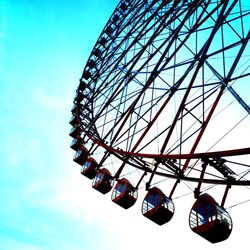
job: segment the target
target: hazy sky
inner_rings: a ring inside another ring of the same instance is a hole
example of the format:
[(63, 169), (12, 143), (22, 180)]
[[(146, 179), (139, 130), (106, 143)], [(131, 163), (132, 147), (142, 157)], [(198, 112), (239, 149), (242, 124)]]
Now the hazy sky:
[(0, 249), (33, 250), (43, 249), (62, 250), (87, 249), (91, 250), (160, 249), (179, 249), (183, 247), (190, 249), (212, 249), (221, 250), (236, 249), (239, 245), (247, 246), (249, 242), (248, 234), (250, 219), (247, 213), (250, 207), (249, 203), (229, 210), (234, 223), (234, 229), (229, 239), (216, 245), (212, 245), (190, 231), (188, 223), (188, 215), (194, 200), (191, 196), (175, 201), (176, 213), (171, 222), (160, 227), (143, 217), (140, 210), (142, 196), (135, 206), (126, 211), (110, 201), (110, 193), (105, 196), (91, 189), (91, 182), (79, 174), (79, 167), (72, 160), (74, 151), (69, 148), (72, 139), (67, 135), (71, 127), (68, 123), (76, 87), (84, 65), (94, 44), (107, 20), (119, 0), (78, 0), (70, 1), (42, 0), (0, 0), (0, 126), (0, 164), (2, 172), (0, 176)]

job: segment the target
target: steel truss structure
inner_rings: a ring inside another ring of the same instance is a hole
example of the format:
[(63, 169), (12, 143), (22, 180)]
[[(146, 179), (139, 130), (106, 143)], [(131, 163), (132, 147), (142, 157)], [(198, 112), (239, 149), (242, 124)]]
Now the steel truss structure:
[(227, 187), (221, 204), (224, 204), (229, 187), (236, 185), (250, 186), (250, 142), (249, 138), (250, 120), (249, 98), (250, 94), (250, 28), (250, 5), (248, 1), (238, 0), (122, 0), (114, 11), (100, 35), (88, 59), (76, 91), (72, 113), (73, 137), (88, 149), (88, 156), (93, 156), (98, 163), (97, 169), (107, 166), (110, 170), (113, 180), (136, 173), (137, 182), (133, 185), (138, 189), (146, 177), (145, 186), (148, 191), (157, 177), (176, 180), (170, 191), (169, 198), (171, 199), (179, 183), (185, 181), (198, 183), (194, 189), (195, 197), (199, 196), (203, 183), (226, 185)]

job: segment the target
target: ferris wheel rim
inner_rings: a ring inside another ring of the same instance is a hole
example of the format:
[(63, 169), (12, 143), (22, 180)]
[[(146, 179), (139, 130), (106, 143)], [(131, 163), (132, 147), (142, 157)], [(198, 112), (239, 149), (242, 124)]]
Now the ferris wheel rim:
[(105, 149), (110, 152), (125, 156), (129, 156), (141, 158), (148, 158), (157, 160), (166, 159), (172, 159), (176, 160), (183, 159), (194, 159), (213, 158), (228, 157), (233, 156), (246, 155), (250, 154), (250, 147), (242, 148), (227, 150), (208, 152), (201, 152), (190, 154), (185, 153), (183, 154), (155, 154), (139, 153), (127, 151), (118, 148), (116, 149), (109, 146), (92, 137), (84, 127), (81, 127), (84, 132), (89, 138), (92, 141)]
[[(105, 86), (101, 86), (98, 90), (96, 82), (99, 76), (98, 71), (93, 78), (89, 82), (94, 86), (89, 88), (92, 93), (92, 97), (90, 94), (90, 101), (88, 100), (85, 102), (90, 104), (92, 110), (89, 114), (92, 118), (92, 123), (91, 131), (88, 130), (90, 129), (82, 124), (82, 118), (80, 117), (82, 110), (78, 109), (77, 114), (78, 120), (81, 121), (81, 129), (93, 143), (101, 147), (105, 151), (117, 156), (119, 157), (122, 161), (124, 157), (127, 161), (127, 163), (130, 163), (129, 158), (148, 159), (159, 162), (166, 159), (179, 160), (203, 159), (214, 158), (226, 157), (242, 155), (246, 155), (250, 154), (250, 149), (249, 147), (218, 151), (212, 151), (206, 152), (197, 150), (193, 148), (190, 153), (169, 153), (163, 149), (158, 153), (145, 153), (140, 150), (134, 150), (139, 142), (141, 141), (137, 141), (136, 145), (131, 149), (133, 150), (119, 148), (117, 145), (112, 145), (112, 143), (108, 143), (98, 132), (95, 122), (98, 117), (94, 116), (99, 113), (94, 114), (94, 108), (91, 98), (99, 97), (102, 90), (104, 90)], [(89, 60), (94, 56), (98, 58), (97, 54), (99, 54), (94, 50), (100, 48), (101, 39), (104, 35), (109, 39), (110, 34), (106, 36), (108, 31), (109, 33), (111, 26), (109, 25), (114, 25), (114, 12), (108, 22), (100, 36), (90, 55)], [(191, 181), (194, 180), (198, 183), (198, 178), (195, 178), (184, 176), (173, 175), (169, 174), (168, 177), (173, 178), (187, 178)], [(225, 88), (224, 82), (220, 83), (222, 84), (218, 84), (218, 89), (221, 89), (220, 93), (217, 98), (219, 98)], [(246, 44), (249, 38), (249, 33), (248, 36), (239, 41), (238, 45)], [(106, 61), (104, 60), (99, 67), (107, 67)], [(176, 92), (174, 85), (170, 90), (170, 94)], [(109, 42), (105, 50), (110, 50), (112, 46)], [(124, 69), (117, 64), (117, 67), (121, 73)], [(185, 62), (179, 64), (181, 65), (191, 63), (192, 60)], [(107, 52), (107, 56), (111, 57), (113, 52)], [(219, 8), (219, 6), (223, 6), (222, 0), (217, 7), (217, 11)], [(207, 66), (213, 71), (211, 65), (206, 62)], [(198, 64), (198, 59), (197, 60), (192, 62), (194, 65)], [(221, 183), (225, 184), (229, 180), (222, 180)], [(132, 75), (139, 72), (131, 70)], [(127, 76), (129, 75), (129, 72), (122, 73)], [(204, 10), (205, 11), (208, 4), (212, 1), (208, 1), (208, 2)], [(160, 175), (165, 173), (157, 172), (156, 173)], [(152, 6), (155, 4), (152, 0), (151, 4)], [(119, 36), (119, 32), (113, 36)], [(214, 181), (208, 179), (208, 183)], [(114, 37), (110, 40), (114, 41)], [(143, 71), (140, 73), (148, 73)], [(159, 71), (154, 73), (161, 73)], [(184, 43), (181, 40), (180, 43)], [(214, 52), (216, 56), (217, 52)], [(212, 55), (213, 55), (213, 53), (209, 53)], [(101, 57), (99, 59), (95, 59), (98, 61)], [(236, 3), (234, 0), (234, 4)], [(84, 78), (83, 76), (81, 80)], [(206, 20), (206, 18), (203, 19)]]
[[(103, 148), (108, 152), (115, 155), (127, 164), (130, 164), (135, 167), (149, 173), (153, 173), (153, 170), (147, 167), (137, 167), (139, 166), (129, 162), (129, 158), (141, 158), (152, 159), (157, 162), (159, 162), (165, 159), (171, 160), (190, 159), (204, 159), (215, 158), (228, 157), (233, 156), (246, 155), (250, 154), (250, 148), (243, 148), (230, 150), (209, 152), (204, 153), (184, 154), (169, 154), (161, 155), (133, 153), (124, 151), (120, 149), (111, 148), (107, 145), (93, 138), (90, 136), (86, 130), (85, 132), (93, 142), (93, 143), (97, 144)], [(236, 180), (235, 178), (221, 179), (212, 179), (206, 178), (202, 181), (207, 184), (221, 185), (244, 186), (250, 186), (250, 180), (246, 180), (242, 179)], [(185, 181), (197, 183), (200, 181), (200, 177), (192, 177), (183, 175), (182, 173), (178, 174), (171, 174), (163, 172), (157, 171), (156, 170), (155, 174), (161, 176), (181, 181)], [(84, 127), (83, 130), (84, 132)]]

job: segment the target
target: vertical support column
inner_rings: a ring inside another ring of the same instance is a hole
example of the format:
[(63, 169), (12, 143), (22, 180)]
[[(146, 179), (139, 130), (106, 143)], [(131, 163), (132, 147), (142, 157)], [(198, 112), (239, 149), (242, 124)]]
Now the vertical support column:
[(154, 169), (150, 177), (148, 182), (146, 184), (146, 191), (148, 191), (150, 187), (150, 185), (154, 176), (155, 173), (158, 167), (159, 163), (158, 160), (154, 165)]
[(224, 207), (225, 202), (230, 188), (231, 188), (231, 185), (232, 184), (228, 183), (225, 190), (222, 200), (221, 205), (221, 207)]
[(101, 167), (105, 161), (110, 155), (110, 154), (107, 150), (104, 154), (104, 155), (98, 165), (100, 166), (98, 167)]
[(204, 178), (206, 168), (208, 164), (208, 160), (207, 159), (203, 159), (202, 169), (199, 181), (197, 188), (195, 188), (194, 193), (194, 197), (197, 199), (199, 196), (201, 192), (200, 191), (201, 186)]
[(145, 171), (138, 182), (135, 188), (137, 190), (138, 189), (140, 184), (145, 176), (147, 175), (147, 171)]
[(117, 181), (119, 177), (127, 162), (127, 156), (123, 161), (122, 165), (120, 167), (114, 176), (114, 179)]
[[(89, 150), (89, 155), (93, 154), (94, 151), (93, 148), (94, 148), (95, 144), (93, 141), (92, 145)], [(93, 152), (91, 152), (92, 150), (93, 150)]]

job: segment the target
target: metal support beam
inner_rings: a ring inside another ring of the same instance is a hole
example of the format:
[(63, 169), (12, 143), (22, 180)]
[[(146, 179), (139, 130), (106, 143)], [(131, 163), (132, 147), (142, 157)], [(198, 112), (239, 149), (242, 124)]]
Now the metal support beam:
[(195, 188), (194, 193), (194, 197), (197, 199), (199, 196), (201, 192), (200, 191), (201, 186), (204, 178), (206, 168), (208, 164), (208, 163), (207, 159), (203, 159), (202, 169), (200, 177), (197, 188)]
[(225, 207), (224, 206), (228, 193), (229, 189), (231, 188), (231, 184), (228, 184), (226, 187), (226, 189), (221, 203), (221, 207)]
[(158, 169), (159, 162), (157, 162), (154, 164), (154, 168), (153, 172), (152, 172), (148, 182), (146, 184), (146, 190), (148, 191), (153, 178), (155, 173), (156, 173), (157, 167)]
[(147, 174), (147, 171), (145, 171), (138, 182), (135, 188), (136, 190), (140, 187), (139, 186), (141, 183), (143, 179)]

